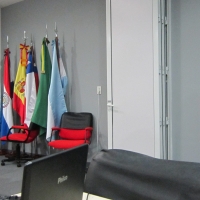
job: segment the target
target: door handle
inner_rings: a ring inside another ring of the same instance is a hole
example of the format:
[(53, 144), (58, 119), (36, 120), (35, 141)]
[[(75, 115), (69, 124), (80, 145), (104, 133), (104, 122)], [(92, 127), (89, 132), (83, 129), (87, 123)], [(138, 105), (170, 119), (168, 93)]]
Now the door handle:
[(110, 103), (108, 103), (107, 106), (110, 107), (114, 107), (114, 105)]

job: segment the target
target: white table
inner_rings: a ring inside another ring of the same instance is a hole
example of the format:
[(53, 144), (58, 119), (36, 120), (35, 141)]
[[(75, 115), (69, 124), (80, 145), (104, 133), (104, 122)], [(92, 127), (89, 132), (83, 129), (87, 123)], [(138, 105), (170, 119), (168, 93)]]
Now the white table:
[(88, 199), (87, 198), (87, 193), (83, 193), (83, 197), (82, 200), (109, 200), (109, 199), (97, 196), (89, 194)]
[[(109, 199), (97, 196), (89, 194), (88, 197), (88, 199), (87, 198), (87, 193), (83, 193), (83, 197), (82, 200), (104, 200), (109, 200)], [(17, 193), (19, 194), (15, 194), (15, 196), (19, 196), (20, 198), (21, 194), (22, 193)]]

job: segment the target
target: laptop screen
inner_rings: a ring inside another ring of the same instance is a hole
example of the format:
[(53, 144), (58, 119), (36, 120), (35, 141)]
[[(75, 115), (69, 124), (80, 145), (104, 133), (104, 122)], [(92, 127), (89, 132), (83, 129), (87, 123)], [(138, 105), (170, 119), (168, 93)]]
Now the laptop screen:
[(67, 150), (37, 159), (27, 163), (24, 168), (22, 187), (22, 194), (21, 199), (24, 200), (66, 200), (81, 200), (82, 198), (85, 173), (87, 158), (88, 148), (88, 144), (84, 145)]

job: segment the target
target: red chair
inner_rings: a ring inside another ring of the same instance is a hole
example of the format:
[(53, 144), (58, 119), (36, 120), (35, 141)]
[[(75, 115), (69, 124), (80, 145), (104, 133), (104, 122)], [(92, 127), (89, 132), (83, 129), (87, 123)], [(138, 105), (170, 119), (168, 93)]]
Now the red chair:
[[(21, 158), (20, 147), (20, 143), (30, 143), (35, 140), (39, 133), (39, 126), (33, 123), (32, 122), (28, 128), (27, 125), (21, 125), (23, 126), (17, 125), (15, 125), (10, 128), (7, 135), (0, 138), (0, 141), (4, 141), (8, 142), (17, 143), (16, 148), (16, 156), (12, 157), (13, 158), (4, 159), (1, 161), (1, 165), (4, 166), (6, 161), (7, 162), (8, 162), (16, 160), (17, 162), (17, 167), (21, 167), (21, 160), (30, 160), (33, 158)], [(12, 128), (13, 129), (18, 129), (18, 132), (11, 133)]]
[[(84, 144), (85, 143), (90, 144), (91, 142), (92, 133), (93, 127), (93, 117), (91, 113), (82, 112), (80, 113), (70, 112), (66, 112), (62, 114), (61, 120), (60, 127), (53, 127), (52, 130), (50, 142), (48, 144), (49, 146), (54, 148), (57, 149), (67, 149)], [(55, 135), (59, 136), (55, 139)]]

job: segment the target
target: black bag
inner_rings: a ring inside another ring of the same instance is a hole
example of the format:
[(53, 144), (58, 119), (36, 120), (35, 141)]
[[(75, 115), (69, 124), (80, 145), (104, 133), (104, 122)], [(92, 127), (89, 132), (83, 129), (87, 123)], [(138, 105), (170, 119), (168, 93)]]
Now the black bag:
[(191, 200), (200, 200), (200, 164), (198, 163), (183, 162), (158, 159), (138, 153), (122, 150), (103, 150), (96, 155), (91, 162), (87, 174), (86, 173), (85, 187), (84, 191), (88, 193), (112, 199), (117, 200)]

